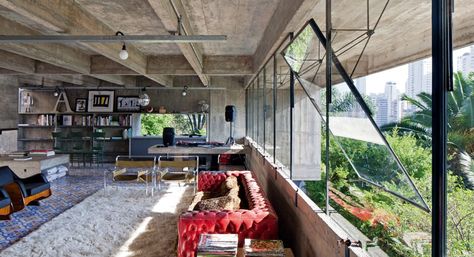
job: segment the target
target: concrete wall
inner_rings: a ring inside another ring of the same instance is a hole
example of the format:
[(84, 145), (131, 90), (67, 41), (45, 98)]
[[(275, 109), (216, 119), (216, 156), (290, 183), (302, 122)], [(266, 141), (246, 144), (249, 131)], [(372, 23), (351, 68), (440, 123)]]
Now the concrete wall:
[(17, 116), (18, 108), (18, 82), (15, 76), (4, 76), (0, 75), (0, 120), (0, 129), (5, 128), (16, 128), (17, 124), (18, 114)]
[(230, 123), (225, 121), (225, 105), (232, 105), (236, 106), (237, 112), (237, 119), (234, 123), (234, 139), (244, 138), (245, 134), (246, 119), (245, 116), (245, 91), (242, 86), (244, 82), (240, 81), (234, 81), (221, 79), (221, 80), (215, 79), (212, 86), (228, 88), (225, 90), (217, 90), (209, 91), (210, 97), (210, 120), (209, 127), (210, 125), (209, 140), (223, 142), (229, 137)]
[[(293, 179), (298, 180), (320, 180), (321, 150), (321, 119), (318, 113), (311, 103), (309, 99), (302, 90), (295, 90), (295, 106), (293, 116), (293, 171)], [(290, 140), (290, 131), (289, 90), (277, 90), (276, 131), (276, 157), (283, 165), (289, 166)]]
[[(247, 164), (249, 169), (253, 171), (277, 213), (279, 220), (279, 227), (280, 237), (284, 242), (286, 247), (292, 248), (294, 255), (300, 257), (345, 257), (345, 247), (337, 242), (342, 239), (352, 238), (305, 195), (297, 187), (287, 176), (285, 171), (276, 167), (270, 160), (271, 157), (265, 157), (252, 139), (246, 138), (245, 142), (250, 148), (247, 155)], [(361, 248), (351, 248), (351, 252), (350, 256), (368, 256)]]
[[(243, 138), (245, 135), (245, 92), (242, 87), (243, 83), (239, 80), (221, 79), (216, 79), (213, 83), (213, 87), (217, 87), (221, 89), (211, 89), (189, 90), (185, 98), (181, 94), (182, 90), (157, 90), (149, 89), (147, 92), (151, 99), (151, 105), (157, 113), (159, 106), (164, 106), (169, 113), (201, 112), (199, 101), (204, 100), (210, 105), (208, 130), (209, 140), (223, 142), (229, 137), (229, 129), (230, 123), (225, 122), (225, 105), (235, 105), (237, 109), (237, 120), (234, 124), (234, 139)], [(33, 97), (35, 102), (31, 112), (52, 112), (57, 99), (58, 98), (53, 96), (53, 91), (35, 91), (30, 93)], [(75, 102), (77, 98), (88, 98), (88, 90), (67, 89), (66, 92), (71, 108), (74, 112), (75, 106)], [(115, 96), (137, 96), (141, 90), (133, 89), (130, 90), (115, 90)]]
[[(12, 76), (0, 76), (0, 120), (0, 129), (9, 129), (17, 127), (18, 115), (18, 83), (16, 77)], [(0, 154), (11, 152), (17, 150), (17, 145), (16, 141), (17, 135), (17, 130), (10, 130), (8, 131), (2, 131), (0, 135)]]
[(18, 131), (16, 130), (10, 130), (6, 131), (2, 131), (0, 135), (0, 154), (4, 154), (12, 152), (17, 150), (17, 135)]

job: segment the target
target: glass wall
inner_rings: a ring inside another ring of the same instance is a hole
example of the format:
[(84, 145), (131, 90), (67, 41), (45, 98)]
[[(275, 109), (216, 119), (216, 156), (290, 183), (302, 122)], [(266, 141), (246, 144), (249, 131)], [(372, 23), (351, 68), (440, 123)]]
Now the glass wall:
[(263, 71), (264, 85), (264, 94), (265, 104), (263, 109), (264, 117), (264, 130), (265, 134), (264, 136), (265, 140), (264, 144), (264, 148), (266, 152), (273, 155), (274, 153), (274, 108), (273, 110), (274, 104), (274, 89), (273, 91), (274, 85), (274, 64), (273, 57), (265, 67)]
[[(367, 93), (364, 81), (356, 81), (355, 85), (341, 83), (343, 79), (338, 75), (333, 77), (332, 102), (329, 108), (329, 135), (325, 130), (326, 113), (324, 80), (324, 75), (314, 71), (325, 68), (324, 52), (311, 29), (305, 29), (295, 38), (296, 46), (285, 52), (286, 62), (278, 50), (247, 90), (249, 95), (263, 87), (263, 97), (249, 97), (248, 107), (262, 113), (253, 115), (248, 134), (275, 158), (276, 163), (286, 167), (289, 175), (291, 166), (293, 181), (304, 180), (306, 184), (305, 188), (311, 199), (324, 209), (328, 198), (332, 210), (329, 215), (350, 233), (356, 228), (366, 236), (354, 235), (355, 239), (370, 241), (381, 248), (390, 256), (429, 256), (431, 249), (431, 217), (427, 211), (431, 205), (431, 147), (428, 134), (408, 133), (411, 125), (422, 126), (428, 129), (418, 132), (429, 133), (431, 124), (430, 118), (424, 110), (430, 107), (430, 92), (409, 99), (396, 92), (391, 83), (381, 83), (382, 93)], [(453, 115), (448, 122), (450, 126), (449, 137), (458, 146), (450, 145), (448, 196), (448, 250), (450, 256), (471, 256), (473, 251), (474, 213), (469, 207), (474, 201), (474, 193), (468, 174), (473, 173), (471, 136), (472, 129), (455, 117), (463, 117), (474, 91), (472, 75), (455, 73), (455, 90), (448, 95), (450, 110), (458, 110), (459, 116)], [(292, 67), (296, 74), (293, 110), (290, 104), (290, 72), (288, 67)], [(256, 129), (258, 117), (262, 117), (264, 130), (263, 139)], [(329, 154), (329, 174), (325, 173), (324, 157)], [(413, 63), (408, 65), (408, 72), (424, 65)], [(302, 171), (316, 176), (309, 178), (297, 177)], [(329, 178), (329, 195), (326, 195), (326, 174)], [(325, 144), (326, 135), (330, 137), (328, 153)], [(389, 81), (400, 79), (389, 75), (384, 78)], [(354, 85), (357, 91), (362, 91), (360, 97), (354, 95)]]

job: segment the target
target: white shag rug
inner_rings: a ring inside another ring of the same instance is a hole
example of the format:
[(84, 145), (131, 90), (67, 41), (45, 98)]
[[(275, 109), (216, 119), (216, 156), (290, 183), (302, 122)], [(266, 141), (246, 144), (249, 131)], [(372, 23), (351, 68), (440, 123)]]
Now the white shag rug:
[(177, 223), (178, 215), (187, 208), (191, 201), (193, 192), (192, 187), (182, 187), (171, 185), (151, 197), (145, 195), (144, 190), (125, 188), (109, 188), (106, 195), (102, 189), (82, 202), (44, 224), (38, 229), (11, 246), (0, 252), (0, 256), (5, 257), (108, 257), (146, 257), (150, 256), (159, 257), (167, 257), (176, 256), (177, 238)]

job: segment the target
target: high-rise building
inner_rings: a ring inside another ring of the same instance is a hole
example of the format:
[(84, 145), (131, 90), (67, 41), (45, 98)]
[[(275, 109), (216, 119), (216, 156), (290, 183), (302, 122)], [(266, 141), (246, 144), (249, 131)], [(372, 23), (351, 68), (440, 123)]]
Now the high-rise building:
[(474, 72), (474, 46), (470, 46), (470, 51), (465, 53), (457, 58), (457, 71), (461, 71), (462, 73), (466, 75), (470, 73), (470, 72)]
[(371, 97), (376, 106), (375, 122), (376, 122), (379, 127), (388, 123), (388, 104), (387, 99), (384, 94), (378, 94), (376, 95), (371, 95)]
[[(431, 58), (425, 59), (408, 64), (408, 78), (406, 84), (406, 95), (412, 98), (417, 98), (417, 95), (422, 92), (431, 93), (432, 89), (431, 90), (432, 78), (432, 65)], [(410, 104), (406, 104), (406, 109), (404, 109), (404, 113), (411, 113), (416, 111), (416, 107)]]
[(388, 123), (395, 122), (399, 121), (401, 118), (401, 104), (400, 93), (396, 86), (395, 82), (388, 81), (390, 82), (386, 82), (384, 93), (385, 96), (387, 100), (387, 111)]
[(390, 81), (386, 83), (383, 94), (371, 95), (371, 97), (376, 106), (377, 110), (376, 112), (375, 119), (376, 123), (380, 126), (393, 122), (397, 122), (401, 120), (402, 112), (401, 104), (400, 93), (396, 86), (396, 83)]
[(366, 95), (366, 77), (362, 77), (354, 80), (355, 84), (355, 85), (360, 94), (365, 95)]

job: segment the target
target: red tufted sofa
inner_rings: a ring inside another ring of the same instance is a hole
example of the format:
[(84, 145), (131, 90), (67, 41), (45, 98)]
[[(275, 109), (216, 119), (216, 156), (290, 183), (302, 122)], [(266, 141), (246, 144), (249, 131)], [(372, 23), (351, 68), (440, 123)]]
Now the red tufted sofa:
[(195, 252), (200, 234), (205, 233), (239, 233), (239, 246), (241, 247), (245, 238), (270, 239), (278, 239), (278, 219), (275, 212), (258, 184), (253, 177), (251, 171), (233, 171), (231, 172), (222, 173), (200, 172), (198, 179), (198, 191), (215, 191), (227, 177), (232, 175), (237, 176), (240, 181), (241, 186), (240, 190), (244, 190), (245, 195), (248, 205), (248, 209), (241, 209), (233, 211), (188, 211), (181, 214), (179, 218), (178, 229), (178, 257), (195, 257)]

